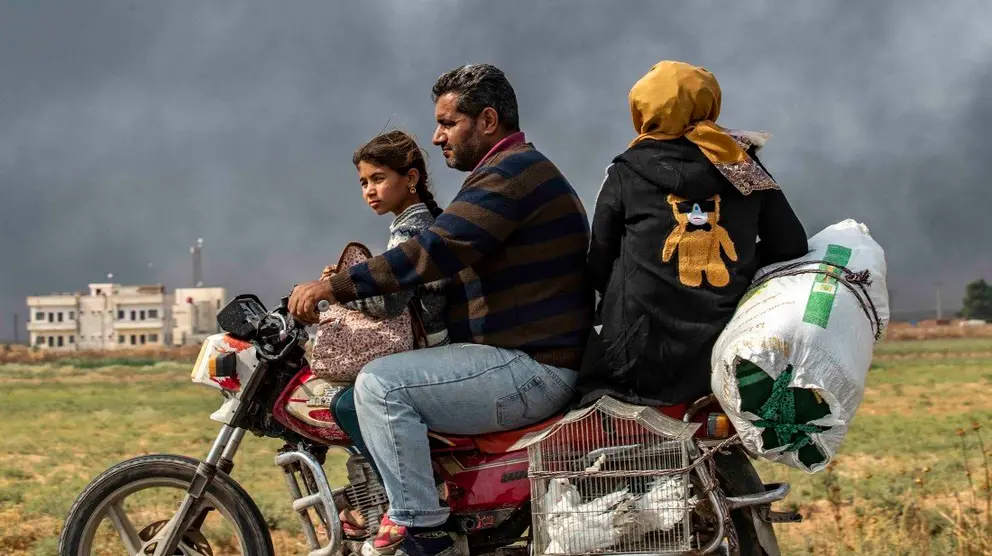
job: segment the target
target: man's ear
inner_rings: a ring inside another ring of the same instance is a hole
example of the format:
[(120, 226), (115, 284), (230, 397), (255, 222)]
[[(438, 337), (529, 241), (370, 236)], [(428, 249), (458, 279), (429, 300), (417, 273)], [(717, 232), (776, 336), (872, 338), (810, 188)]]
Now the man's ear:
[(486, 106), (478, 116), (482, 128), (482, 132), (487, 135), (491, 135), (497, 133), (499, 129), (500, 123), (498, 114), (494, 108)]

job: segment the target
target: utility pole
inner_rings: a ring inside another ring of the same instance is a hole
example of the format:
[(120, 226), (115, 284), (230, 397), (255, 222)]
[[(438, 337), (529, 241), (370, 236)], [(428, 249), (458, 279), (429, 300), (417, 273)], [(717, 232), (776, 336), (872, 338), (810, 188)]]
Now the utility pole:
[(190, 254), (192, 255), (193, 273), (193, 287), (196, 288), (202, 287), (203, 283), (202, 272), (202, 249), (204, 245), (204, 242), (202, 238), (198, 238), (195, 245), (190, 248)]
[(940, 282), (936, 282), (936, 306), (937, 320), (943, 320), (942, 306), (941, 293), (940, 287), (941, 289), (942, 283)]

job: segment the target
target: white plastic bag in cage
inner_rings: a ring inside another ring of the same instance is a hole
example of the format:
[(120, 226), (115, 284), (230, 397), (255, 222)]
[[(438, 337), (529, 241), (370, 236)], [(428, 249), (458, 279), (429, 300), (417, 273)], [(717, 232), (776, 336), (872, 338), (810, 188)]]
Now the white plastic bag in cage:
[(799, 260), (773, 265), (759, 270), (754, 287), (745, 297), (712, 351), (712, 389), (748, 449), (764, 458), (810, 472), (822, 470), (837, 451), (861, 402), (876, 338), (883, 334), (889, 318), (885, 257), (882, 248), (872, 239), (866, 226), (849, 219), (824, 229), (809, 240), (810, 253)]

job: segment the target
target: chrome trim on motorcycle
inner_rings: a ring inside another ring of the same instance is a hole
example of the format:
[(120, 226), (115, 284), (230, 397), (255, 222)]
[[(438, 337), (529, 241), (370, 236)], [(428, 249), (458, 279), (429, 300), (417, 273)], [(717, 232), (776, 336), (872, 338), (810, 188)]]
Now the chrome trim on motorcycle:
[(233, 461), (235, 455), (247, 430), (238, 428), (240, 429), (235, 429), (226, 446), (221, 457), (222, 460)]
[(224, 451), (226, 450), (230, 440), (236, 429), (228, 425), (223, 425), (205, 461), (208, 465), (216, 465), (219, 461)]
[(730, 510), (734, 510), (742, 508), (770, 504), (782, 500), (787, 496), (791, 488), (789, 484), (783, 483), (765, 484), (766, 492), (739, 496), (733, 496), (727, 497), (727, 505)]
[[(298, 516), (305, 537), (311, 550), (308, 556), (329, 556), (338, 550), (342, 542), (341, 523), (334, 503), (332, 491), (322, 467), (310, 453), (303, 451), (291, 451), (276, 455), (275, 462), (283, 469), (292, 500), (292, 505)], [(326, 523), (330, 542), (328, 546), (322, 547), (317, 537), (316, 530), (308, 512), (308, 508), (315, 508)], [(304, 475), (303, 483), (308, 494), (304, 495), (296, 478), (297, 466), (300, 471), (308, 473), (313, 480), (313, 486)], [(315, 485), (317, 492), (310, 491)]]
[(701, 410), (717, 401), (715, 394), (710, 394), (697, 400), (687, 409), (683, 416), (683, 422), (689, 423), (693, 417)]
[(700, 465), (695, 468), (695, 472), (699, 478), (704, 490), (708, 491), (707, 497), (711, 505), (716, 518), (715, 523), (716, 530), (712, 540), (707, 546), (698, 548), (698, 554), (711, 554), (717, 551), (724, 542), (725, 526), (727, 515), (724, 511), (724, 505), (721, 503), (722, 491), (720, 487), (705, 465)]

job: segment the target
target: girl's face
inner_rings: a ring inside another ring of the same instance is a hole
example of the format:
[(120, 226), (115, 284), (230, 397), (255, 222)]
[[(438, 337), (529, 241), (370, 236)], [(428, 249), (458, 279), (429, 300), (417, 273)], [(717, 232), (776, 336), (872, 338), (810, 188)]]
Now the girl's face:
[(411, 169), (407, 174), (401, 174), (390, 168), (365, 161), (360, 161), (357, 166), (363, 197), (376, 214), (381, 215), (392, 212), (397, 215), (410, 206), (418, 202), (418, 195), (410, 190), (415, 188), (419, 176), (416, 169)]

